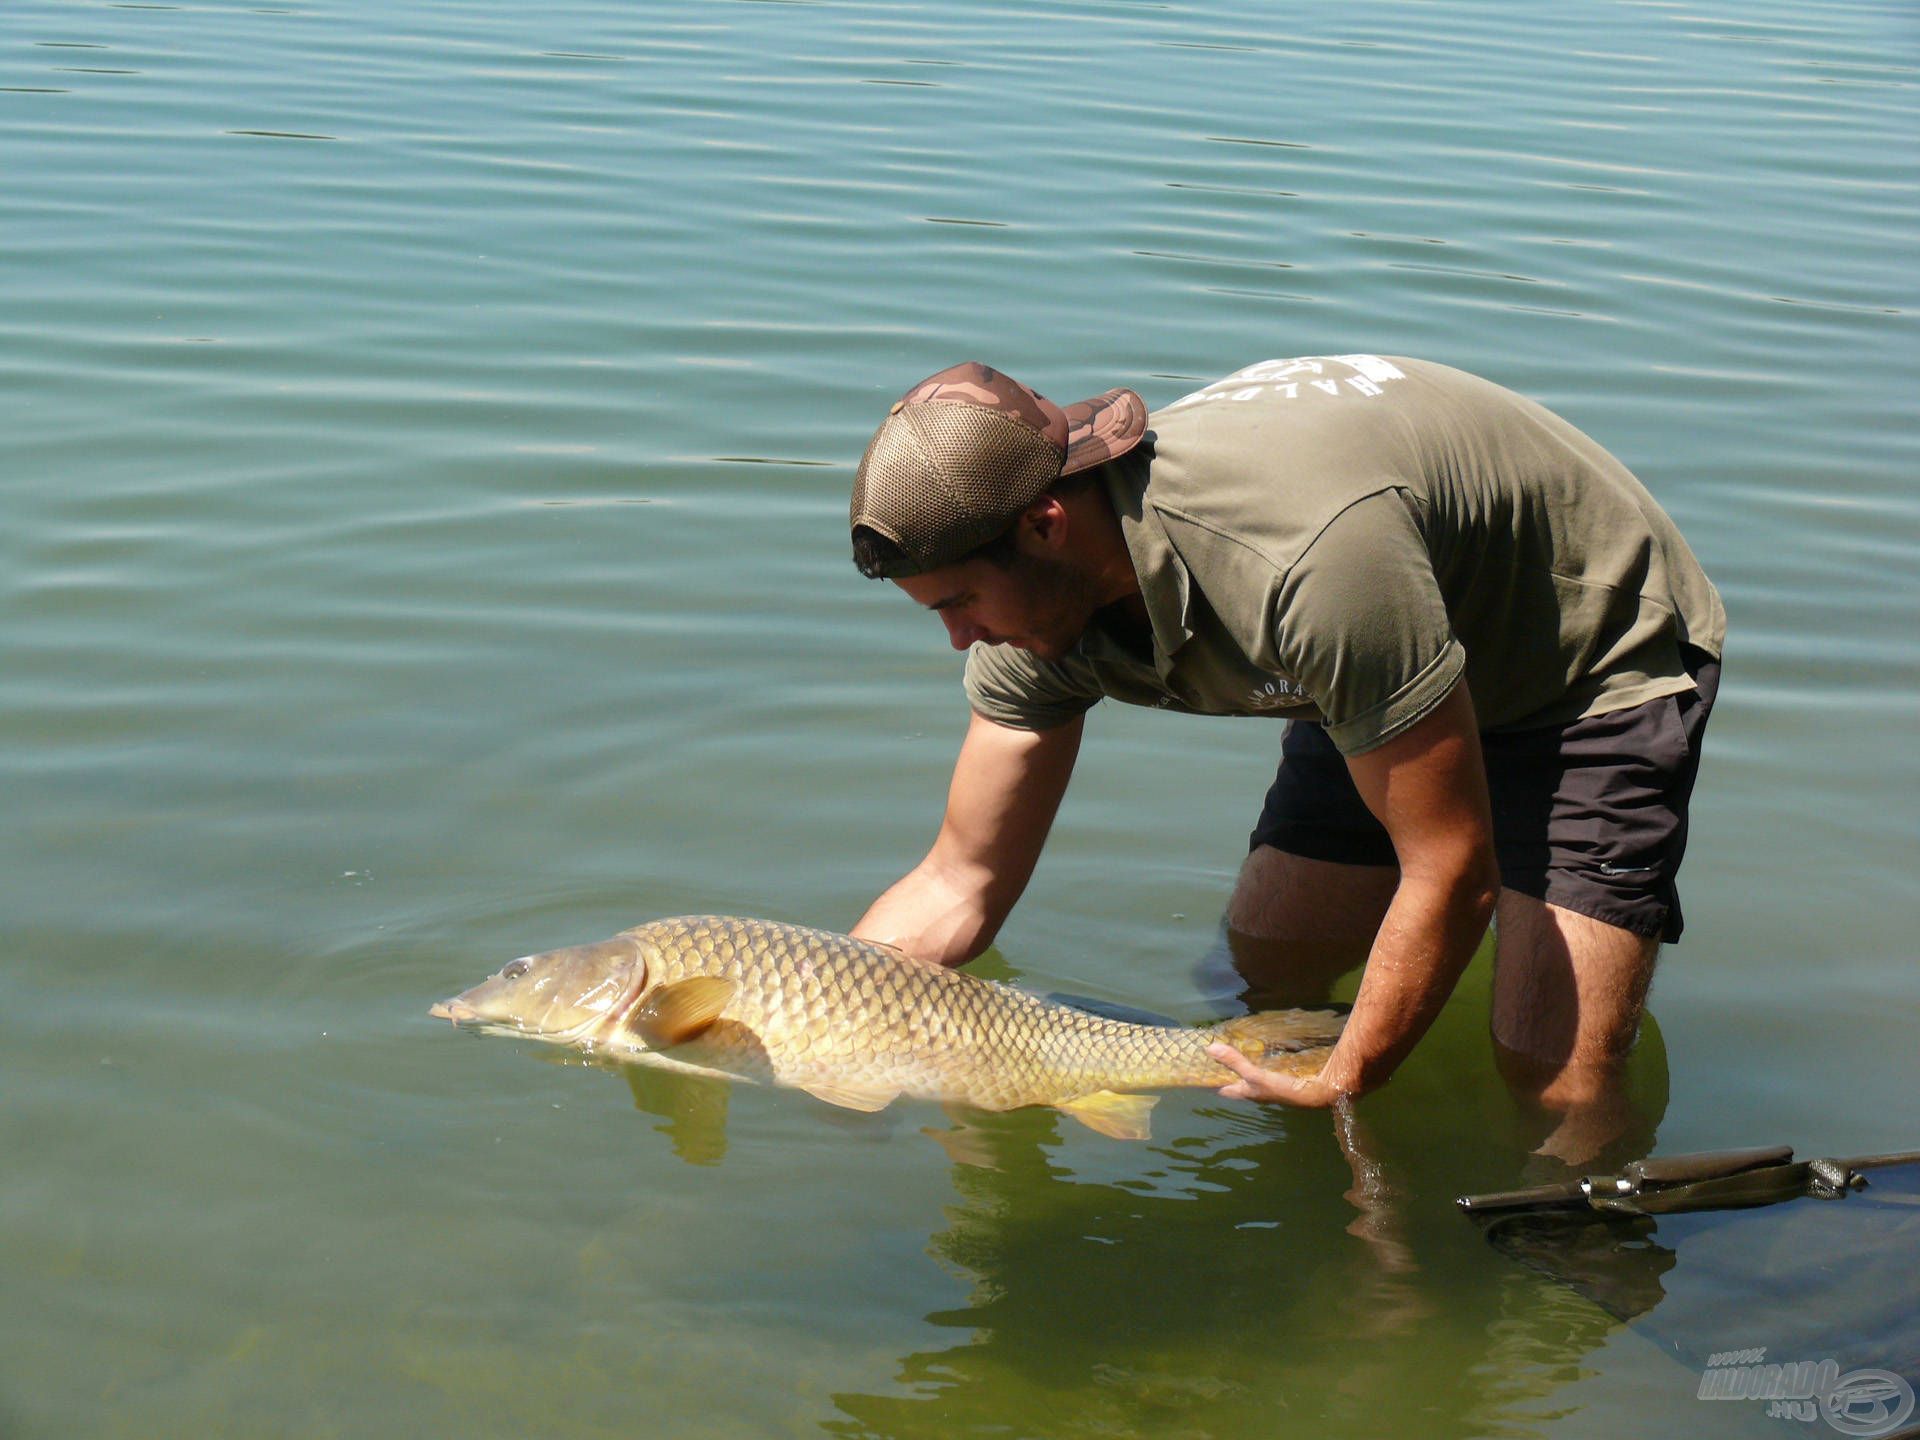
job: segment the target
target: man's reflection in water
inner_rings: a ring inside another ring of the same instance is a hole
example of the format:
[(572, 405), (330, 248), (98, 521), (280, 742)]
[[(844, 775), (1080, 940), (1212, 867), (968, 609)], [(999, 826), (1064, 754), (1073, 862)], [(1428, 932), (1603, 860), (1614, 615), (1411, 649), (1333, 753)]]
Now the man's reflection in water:
[(1344, 1197), (1356, 1212), (1345, 1231), (1368, 1246), (1374, 1264), (1363, 1278), (1369, 1296), (1363, 1314), (1364, 1333), (1376, 1335), (1405, 1330), (1428, 1313), (1421, 1292), (1409, 1279), (1419, 1268), (1415, 1253), (1407, 1241), (1403, 1220), (1404, 1200), (1388, 1167), (1382, 1162), (1380, 1147), (1351, 1100), (1342, 1100), (1332, 1110), (1332, 1132), (1352, 1173), (1353, 1184)]
[[(1452, 1178), (1386, 1185), (1395, 1168), (1383, 1161), (1354, 1188), (1354, 1142), (1321, 1114), (1202, 1103), (1193, 1108), (1162, 1104), (1163, 1137), (1134, 1147), (1087, 1136), (1042, 1111), (965, 1120), (973, 1162), (952, 1169), (959, 1199), (931, 1252), (973, 1284), (967, 1306), (925, 1317), (957, 1332), (953, 1344), (904, 1356), (894, 1392), (835, 1395), (843, 1416), (823, 1426), (834, 1436), (1000, 1435), (1235, 1436), (1304, 1426), (1384, 1433), (1415, 1412), (1436, 1430), (1474, 1432), (1487, 1411), (1493, 1340), (1536, 1306), (1566, 1308), (1546, 1284), (1489, 1283), (1490, 1251), (1451, 1210)], [(1612, 1321), (1586, 1306), (1539, 1330), (1525, 1379), (1493, 1386), (1504, 1402), (1548, 1392), (1601, 1340)], [(1357, 1220), (1349, 1188), (1368, 1192)]]

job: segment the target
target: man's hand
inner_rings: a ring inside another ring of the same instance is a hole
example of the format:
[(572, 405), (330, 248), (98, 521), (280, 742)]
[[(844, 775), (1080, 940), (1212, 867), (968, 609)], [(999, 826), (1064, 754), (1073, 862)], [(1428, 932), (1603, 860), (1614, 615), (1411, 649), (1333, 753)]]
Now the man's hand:
[(1303, 1108), (1328, 1108), (1347, 1097), (1348, 1092), (1339, 1089), (1318, 1075), (1303, 1077), (1267, 1070), (1256, 1065), (1237, 1049), (1221, 1041), (1207, 1046), (1208, 1055), (1241, 1077), (1218, 1090), (1221, 1097), (1285, 1104)]

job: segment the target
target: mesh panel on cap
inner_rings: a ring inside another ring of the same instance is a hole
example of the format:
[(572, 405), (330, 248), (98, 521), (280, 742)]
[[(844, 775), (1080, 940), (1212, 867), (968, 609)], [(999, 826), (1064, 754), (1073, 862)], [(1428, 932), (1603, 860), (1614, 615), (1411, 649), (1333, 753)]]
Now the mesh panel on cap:
[(970, 404), (932, 403), (906, 407), (877, 433), (863, 461), (854, 523), (868, 523), (893, 537), (921, 568), (931, 568), (955, 560), (1001, 532), (1059, 476), (1062, 456), (1047, 440), (1005, 415)]

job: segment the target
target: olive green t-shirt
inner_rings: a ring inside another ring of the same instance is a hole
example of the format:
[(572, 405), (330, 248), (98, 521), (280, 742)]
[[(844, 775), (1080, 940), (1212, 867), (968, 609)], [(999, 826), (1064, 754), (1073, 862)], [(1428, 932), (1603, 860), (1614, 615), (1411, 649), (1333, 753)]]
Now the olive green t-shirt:
[(1154, 412), (1146, 441), (1100, 476), (1118, 515), (1147, 609), (1150, 637), (1099, 616), (1067, 657), (1052, 663), (1008, 646), (973, 646), (965, 681), (972, 708), (1000, 724), (1040, 730), (1068, 721), (1104, 697), (1193, 713), (1260, 714), (1320, 721), (1343, 754), (1364, 753), (1420, 720), (1465, 677), (1483, 731), (1565, 723), (1693, 688), (1680, 654), (1684, 643), (1719, 657), (1726, 627), (1721, 600), (1671, 520), (1624, 465), (1571, 425), (1527, 399), (1459, 370), (1406, 358), (1354, 355), (1261, 362)]

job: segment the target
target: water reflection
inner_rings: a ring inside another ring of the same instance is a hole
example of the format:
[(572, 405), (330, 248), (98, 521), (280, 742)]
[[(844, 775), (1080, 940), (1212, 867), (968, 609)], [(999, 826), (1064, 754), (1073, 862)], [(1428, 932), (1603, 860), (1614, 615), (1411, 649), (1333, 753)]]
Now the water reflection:
[[(1544, 1285), (1464, 1287), (1447, 1277), (1474, 1238), (1411, 1208), (1409, 1179), (1359, 1117), (1201, 1110), (1211, 1132), (1145, 1148), (1136, 1175), (1104, 1180), (1077, 1173), (1052, 1116), (986, 1116), (974, 1129), (992, 1164), (955, 1166), (952, 1182), (961, 1197), (930, 1249), (973, 1285), (967, 1307), (928, 1314), (928, 1323), (956, 1332), (952, 1343), (906, 1354), (887, 1393), (840, 1393), (828, 1434), (865, 1437), (947, 1434), (1230, 1435), (1271, 1428), (1279, 1418), (1364, 1427), (1382, 1395), (1426, 1384), (1434, 1412), (1485, 1413), (1488, 1374), (1514, 1375), (1514, 1344), (1527, 1345), (1531, 1394), (1547, 1391), (1607, 1332), (1609, 1317)], [(1553, 1325), (1536, 1324), (1542, 1307), (1557, 1312)]]
[(1325, 1252), (1345, 1225), (1343, 1166), (1320, 1126), (1291, 1138), (1278, 1120), (1236, 1124), (1214, 1141), (1192, 1137), (1146, 1148), (1135, 1175), (1100, 1182), (1075, 1173), (1051, 1116), (982, 1116), (972, 1132), (989, 1164), (956, 1165), (951, 1175), (960, 1199), (931, 1243), (931, 1252), (973, 1284), (967, 1307), (927, 1315), (928, 1323), (957, 1332), (953, 1344), (904, 1356), (897, 1377), (909, 1394), (835, 1396), (844, 1417), (825, 1428), (842, 1435), (902, 1435), (934, 1430), (985, 1430), (1016, 1422), (1027, 1430), (1125, 1433), (1143, 1413), (1170, 1422), (1246, 1395), (1255, 1379), (1235, 1362), (1244, 1353), (1233, 1337), (1255, 1317), (1285, 1313), (1285, 1285), (1269, 1262), (1284, 1251)]
[(654, 1129), (668, 1139), (677, 1158), (696, 1166), (717, 1166), (725, 1158), (730, 1083), (719, 1079), (688, 1074), (676, 1074), (630, 1065), (617, 1067), (630, 1089), (636, 1108), (663, 1121)]
[(1895, 1376), (1914, 1377), (1920, 1346), (1920, 1311), (1913, 1305), (1912, 1266), (1920, 1251), (1920, 1163), (1867, 1170), (1865, 1187), (1828, 1199), (1807, 1196), (1771, 1205), (1634, 1217), (1602, 1216), (1583, 1209), (1488, 1216), (1483, 1229), (1493, 1251), (1547, 1277), (1646, 1335), (1698, 1376), (1712, 1369), (1716, 1356), (1732, 1353), (1782, 1366), (1835, 1361), (1841, 1370), (1882, 1369)]

